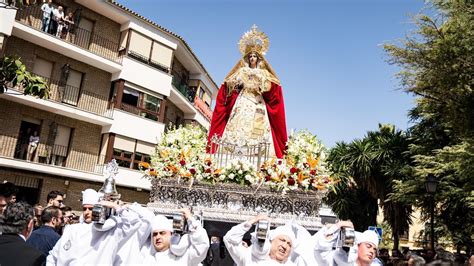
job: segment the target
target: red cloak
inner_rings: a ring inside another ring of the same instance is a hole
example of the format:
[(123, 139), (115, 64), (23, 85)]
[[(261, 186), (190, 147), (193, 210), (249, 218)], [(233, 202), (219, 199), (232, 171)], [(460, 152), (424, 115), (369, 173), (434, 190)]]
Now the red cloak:
[[(286, 124), (284, 105), (282, 90), (281, 86), (271, 82), (271, 88), (268, 92), (264, 92), (262, 95), (265, 102), (272, 134), (273, 143), (275, 151), (275, 155), (279, 158), (283, 158), (286, 148), (287, 137)], [(239, 93), (237, 90), (233, 90), (231, 94), (227, 96), (227, 88), (225, 82), (219, 90), (216, 100), (216, 104), (213, 113), (208, 138), (208, 152), (212, 153), (215, 151), (210, 149), (211, 143), (211, 138), (215, 135), (221, 137), (228, 121), (232, 110)]]

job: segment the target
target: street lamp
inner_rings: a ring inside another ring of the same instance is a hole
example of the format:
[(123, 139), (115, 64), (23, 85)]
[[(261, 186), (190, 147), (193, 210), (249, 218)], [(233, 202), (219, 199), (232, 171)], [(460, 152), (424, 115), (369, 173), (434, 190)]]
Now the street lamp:
[(435, 176), (431, 174), (429, 174), (426, 179), (425, 184), (426, 191), (431, 195), (431, 245), (431, 249), (434, 250), (434, 211), (435, 207), (434, 196), (436, 192), (438, 183), (440, 181), (437, 181)]

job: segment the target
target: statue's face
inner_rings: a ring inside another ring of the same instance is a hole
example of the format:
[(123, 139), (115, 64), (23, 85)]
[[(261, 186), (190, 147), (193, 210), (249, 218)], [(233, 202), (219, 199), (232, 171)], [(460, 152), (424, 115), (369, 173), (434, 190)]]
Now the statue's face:
[(248, 56), (248, 59), (250, 68), (256, 68), (258, 61), (258, 56), (255, 52), (251, 52)]

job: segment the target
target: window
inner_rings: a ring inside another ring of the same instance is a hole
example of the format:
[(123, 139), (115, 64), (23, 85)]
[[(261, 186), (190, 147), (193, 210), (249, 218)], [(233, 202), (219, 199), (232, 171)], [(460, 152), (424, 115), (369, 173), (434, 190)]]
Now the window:
[(32, 72), (37, 75), (47, 78), (50, 78), (53, 68), (53, 62), (37, 57), (35, 60)]
[(151, 162), (151, 158), (150, 155), (148, 155), (140, 153), (136, 152), (138, 153), (135, 153), (134, 162), (132, 168), (138, 170), (139, 170), (139, 166), (140, 162), (145, 162), (149, 163)]
[(158, 121), (160, 112), (160, 108), (162, 99), (158, 97), (125, 87), (122, 99), (121, 109), (127, 112), (132, 113), (151, 120)]
[(151, 162), (151, 158), (150, 154), (154, 153), (154, 144), (152, 144), (138, 140), (136, 140), (122, 136), (117, 135), (115, 139), (114, 147), (113, 152), (113, 157), (117, 162), (117, 164), (121, 167), (129, 168), (138, 170), (140, 162)]
[(128, 168), (130, 168), (132, 163), (133, 152), (130, 152), (115, 148), (113, 150), (113, 157), (116, 161), (118, 165), (118, 166)]
[(202, 101), (203, 99), (203, 97), (205, 93), (203, 89), (200, 89), (199, 92), (199, 97)]
[(122, 103), (137, 107), (138, 106), (139, 98), (140, 95), (139, 92), (125, 87), (122, 99)]

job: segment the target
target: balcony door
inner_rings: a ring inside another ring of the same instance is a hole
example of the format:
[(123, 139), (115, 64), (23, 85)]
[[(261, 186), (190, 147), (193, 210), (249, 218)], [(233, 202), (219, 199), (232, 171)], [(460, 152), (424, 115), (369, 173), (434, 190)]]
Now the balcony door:
[(89, 46), (91, 42), (92, 34), (94, 26), (94, 22), (90, 20), (83, 17), (81, 17), (78, 28), (77, 27), (76, 34), (76, 44), (86, 49), (89, 49)]
[(70, 69), (66, 84), (64, 90), (64, 92), (62, 102), (72, 105), (77, 106), (79, 99), (80, 90), (83, 76), (83, 73)]
[(55, 141), (51, 152), (51, 164), (59, 166), (65, 166), (66, 160), (68, 153), (70, 140), (72, 129), (72, 128), (60, 125), (57, 125)]

